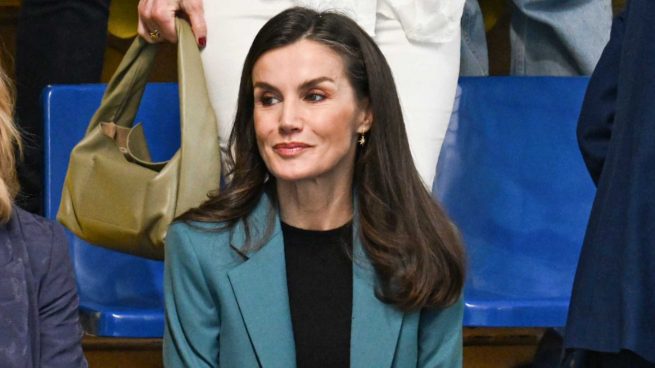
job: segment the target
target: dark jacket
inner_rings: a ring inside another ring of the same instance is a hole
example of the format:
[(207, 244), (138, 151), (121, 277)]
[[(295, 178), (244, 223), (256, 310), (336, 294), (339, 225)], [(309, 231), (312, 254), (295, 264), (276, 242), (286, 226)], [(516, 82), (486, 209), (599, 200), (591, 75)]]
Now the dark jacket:
[(73, 271), (68, 254), (67, 242), (61, 226), (15, 207), (10, 222), (0, 226), (0, 366), (4, 368), (26, 368), (30, 367), (49, 368), (71, 368), (87, 366), (81, 347), (82, 330), (78, 318), (78, 299)]
[(615, 20), (610, 40), (590, 81), (579, 121), (578, 132), (580, 147), (591, 175), (598, 186), (575, 279), (566, 332), (566, 347), (608, 352), (616, 352), (622, 349), (631, 350), (651, 362), (655, 362), (655, 33), (652, 26), (655, 21), (655, 0), (631, 0), (624, 14)]

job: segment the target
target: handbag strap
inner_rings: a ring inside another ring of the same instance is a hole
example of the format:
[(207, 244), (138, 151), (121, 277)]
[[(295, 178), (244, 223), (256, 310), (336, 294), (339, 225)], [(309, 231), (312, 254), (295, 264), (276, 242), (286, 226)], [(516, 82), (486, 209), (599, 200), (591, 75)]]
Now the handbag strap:
[(128, 50), (108, 84), (99, 107), (89, 123), (86, 133), (88, 134), (102, 122), (112, 122), (124, 127), (131, 127), (139, 107), (140, 103), (158, 48), (157, 44), (150, 44), (138, 36)]
[[(189, 23), (181, 18), (177, 18), (178, 44), (178, 63), (179, 85), (181, 128), (181, 140), (179, 170), (177, 194), (178, 199), (174, 216), (178, 216), (201, 203), (207, 199), (207, 191), (199, 190), (199, 187), (209, 187), (211, 191), (216, 189), (220, 186), (221, 162), (217, 122), (208, 94), (205, 76), (199, 50)], [(201, 182), (205, 184), (199, 186)]]

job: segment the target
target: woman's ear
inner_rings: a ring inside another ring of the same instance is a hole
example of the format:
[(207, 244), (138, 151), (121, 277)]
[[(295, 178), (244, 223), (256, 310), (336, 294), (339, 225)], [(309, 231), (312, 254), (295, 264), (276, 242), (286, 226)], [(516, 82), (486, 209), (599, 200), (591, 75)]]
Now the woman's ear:
[(372, 110), (368, 99), (365, 99), (362, 104), (362, 108), (359, 126), (357, 127), (357, 131), (359, 134), (363, 134), (369, 131), (373, 123), (374, 119)]

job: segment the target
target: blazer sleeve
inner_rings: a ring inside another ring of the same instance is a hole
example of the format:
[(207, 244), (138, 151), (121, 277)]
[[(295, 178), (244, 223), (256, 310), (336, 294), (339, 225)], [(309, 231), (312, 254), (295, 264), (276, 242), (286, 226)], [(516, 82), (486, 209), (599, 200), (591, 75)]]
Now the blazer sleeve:
[(462, 331), (463, 313), (463, 301), (461, 298), (456, 304), (444, 309), (425, 309), (421, 312), (419, 330), (418, 368), (453, 368), (462, 367), (463, 345)]
[(164, 338), (164, 366), (169, 368), (182, 367), (218, 367), (220, 324), (218, 307), (212, 297), (195, 248), (184, 224), (174, 224), (170, 229), (166, 239), (165, 270), (165, 314), (166, 318)]
[(611, 139), (615, 114), (618, 88), (618, 81), (625, 20), (625, 12), (614, 19), (610, 38), (593, 73), (588, 85), (578, 123), (577, 132), (578, 142), (586, 165), (595, 184), (597, 185), (601, 175)]
[(79, 315), (78, 311), (79, 303), (73, 269), (68, 252), (67, 240), (62, 228), (56, 224), (50, 224), (51, 236), (51, 242), (50, 255), (47, 260), (48, 266), (39, 284), (38, 300), (39, 306), (40, 332), (40, 368), (58, 368), (87, 367), (87, 363), (84, 357), (81, 345), (81, 340), (83, 332), (79, 323)]

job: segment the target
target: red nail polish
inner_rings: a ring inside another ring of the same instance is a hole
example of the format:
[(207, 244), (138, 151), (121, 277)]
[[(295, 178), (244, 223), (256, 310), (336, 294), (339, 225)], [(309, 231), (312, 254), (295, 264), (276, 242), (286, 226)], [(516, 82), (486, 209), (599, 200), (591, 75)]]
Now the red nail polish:
[(199, 45), (201, 48), (205, 48), (206, 44), (206, 37), (200, 37), (198, 40)]

